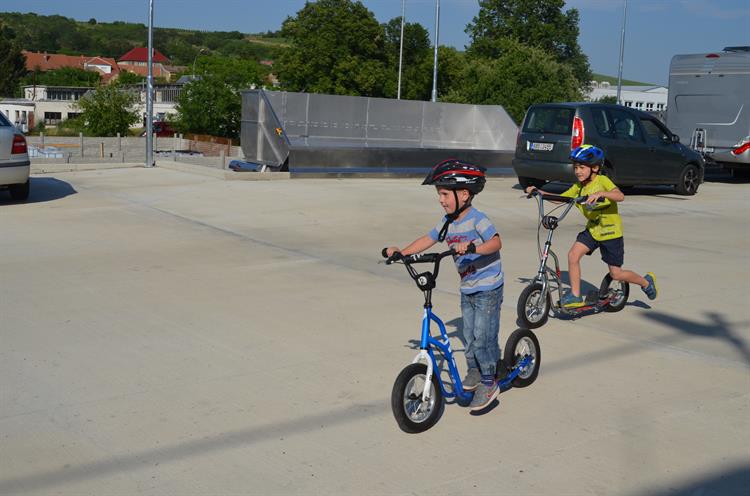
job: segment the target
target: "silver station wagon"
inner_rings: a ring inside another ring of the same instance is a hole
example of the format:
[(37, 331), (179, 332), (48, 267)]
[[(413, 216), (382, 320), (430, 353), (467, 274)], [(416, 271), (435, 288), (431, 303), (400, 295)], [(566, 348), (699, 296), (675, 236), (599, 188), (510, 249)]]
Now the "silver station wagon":
[(603, 171), (617, 186), (651, 185), (673, 185), (677, 194), (694, 195), (704, 178), (705, 162), (699, 153), (681, 144), (678, 136), (669, 131), (665, 125), (651, 114), (619, 105), (596, 103), (555, 103), (534, 105), (528, 109), (518, 134), (514, 158), (512, 164), (522, 187), (530, 185), (540, 186), (549, 181), (575, 182), (572, 165), (568, 159), (571, 150), (582, 144), (592, 144), (603, 149), (606, 157)]
[(8, 189), (13, 200), (24, 201), (29, 197), (29, 185), (30, 163), (27, 150), (27, 143), (22, 133), (14, 127), (1, 112), (0, 115), (0, 189)]

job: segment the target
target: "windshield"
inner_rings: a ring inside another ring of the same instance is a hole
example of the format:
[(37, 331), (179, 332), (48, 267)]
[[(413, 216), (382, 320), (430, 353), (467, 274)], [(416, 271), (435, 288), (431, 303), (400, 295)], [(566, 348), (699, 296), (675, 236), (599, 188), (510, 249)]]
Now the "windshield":
[(576, 109), (556, 107), (538, 107), (529, 110), (526, 121), (522, 132), (570, 135), (572, 130), (572, 124)]

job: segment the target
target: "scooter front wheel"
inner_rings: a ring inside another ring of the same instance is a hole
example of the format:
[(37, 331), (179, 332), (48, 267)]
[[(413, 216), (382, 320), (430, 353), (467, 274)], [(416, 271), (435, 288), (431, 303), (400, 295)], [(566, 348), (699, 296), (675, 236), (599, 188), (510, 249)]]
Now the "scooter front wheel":
[(623, 309), (627, 302), (629, 295), (629, 284), (624, 281), (617, 281), (613, 280), (610, 274), (606, 274), (603, 279), (599, 291), (599, 298), (610, 298), (610, 300), (606, 306), (604, 306), (604, 311), (609, 312), (617, 312)]
[(541, 350), (538, 339), (534, 333), (527, 329), (516, 329), (509, 337), (506, 343), (504, 357), (506, 369), (510, 371), (516, 367), (527, 355), (530, 359), (528, 364), (520, 369), (518, 376), (511, 381), (512, 386), (520, 388), (530, 386), (536, 379), (539, 372), (541, 361)]
[(548, 292), (543, 292), (542, 283), (536, 282), (531, 284), (524, 289), (519, 297), (517, 308), (518, 319), (525, 328), (534, 329), (542, 326), (547, 322), (551, 305), (551, 299)]
[[(435, 375), (427, 378), (427, 366), (422, 363), (414, 363), (404, 368), (398, 376), (394, 384), (391, 397), (391, 405), (394, 416), (400, 428), (406, 433), (418, 433), (423, 432), (435, 425), (443, 413), (444, 407), (444, 401), (442, 391)], [(429, 381), (429, 398), (425, 401), (423, 394), (426, 381)]]

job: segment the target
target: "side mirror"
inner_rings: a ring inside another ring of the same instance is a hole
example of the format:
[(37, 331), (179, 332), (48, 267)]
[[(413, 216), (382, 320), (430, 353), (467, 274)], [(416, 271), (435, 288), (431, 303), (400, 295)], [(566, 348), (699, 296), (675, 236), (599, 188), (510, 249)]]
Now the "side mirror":
[(679, 143), (680, 141), (679, 135), (673, 134), (671, 136), (671, 142), (674, 143)]

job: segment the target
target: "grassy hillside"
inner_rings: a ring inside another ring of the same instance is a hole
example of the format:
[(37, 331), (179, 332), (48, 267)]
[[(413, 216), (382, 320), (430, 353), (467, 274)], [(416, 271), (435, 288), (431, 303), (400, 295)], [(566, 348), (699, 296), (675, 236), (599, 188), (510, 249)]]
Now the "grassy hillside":
[[(147, 26), (143, 24), (122, 22), (100, 23), (93, 19), (81, 21), (57, 15), (46, 16), (29, 13), (0, 12), (0, 36), (15, 40), (24, 50), (75, 55), (98, 55), (117, 58), (133, 48), (147, 45)], [(276, 58), (279, 50), (283, 50), (286, 45), (283, 39), (276, 37), (276, 33), (248, 34), (236, 31), (224, 32), (213, 32), (155, 27), (153, 32), (155, 48), (170, 58), (175, 65), (190, 65), (199, 52), (243, 58), (256, 61)]]
[[(593, 80), (604, 82), (609, 82), (610, 84), (617, 85), (617, 77), (608, 76), (594, 73), (593, 76)], [(623, 79), (622, 81), (622, 85), (633, 86), (657, 86), (652, 83), (647, 83), (629, 80)]]

